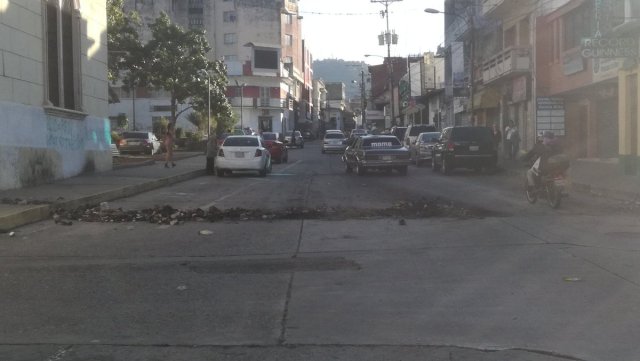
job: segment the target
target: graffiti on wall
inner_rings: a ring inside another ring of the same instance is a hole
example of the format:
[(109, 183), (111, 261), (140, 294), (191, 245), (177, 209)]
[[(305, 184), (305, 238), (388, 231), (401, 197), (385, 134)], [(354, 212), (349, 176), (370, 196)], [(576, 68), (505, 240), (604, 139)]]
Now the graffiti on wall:
[(77, 124), (84, 121), (71, 120), (53, 116), (47, 118), (47, 131), (46, 135), (47, 147), (68, 151), (78, 151), (90, 149), (109, 149), (110, 139), (109, 128), (103, 129), (92, 129), (85, 123)]

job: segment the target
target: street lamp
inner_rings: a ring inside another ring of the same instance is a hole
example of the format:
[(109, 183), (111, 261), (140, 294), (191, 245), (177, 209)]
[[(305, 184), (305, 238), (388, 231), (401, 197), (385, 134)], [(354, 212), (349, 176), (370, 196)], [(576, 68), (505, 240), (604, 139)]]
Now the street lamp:
[(241, 88), (240, 89), (241, 93), (240, 94), (240, 105), (241, 125), (241, 129), (245, 130), (244, 129), (243, 124), (243, 98), (244, 98), (243, 94), (243, 90), (246, 85), (246, 83), (239, 83), (237, 79), (235, 81), (236, 86)]
[[(389, 82), (388, 81), (390, 95), (391, 115), (391, 121), (392, 125), (395, 125), (395, 115), (394, 117), (395, 109), (394, 101), (393, 86), (393, 69), (390, 54), (387, 59), (388, 61), (387, 65)], [(377, 57), (386, 58), (383, 56), (370, 54), (366, 54), (363, 56), (368, 57)]]
[(473, 118), (473, 114), (474, 108), (473, 102), (475, 75), (474, 77), (475, 67), (475, 44), (474, 37), (475, 33), (474, 20), (473, 16), (469, 16), (468, 19), (456, 13), (446, 12), (431, 8), (427, 8), (423, 11), (430, 14), (440, 14), (451, 15), (457, 17), (461, 19), (466, 23), (470, 30), (471, 37), (470, 42), (470, 63), (469, 88), (469, 99), (471, 118)]
[(210, 128), (211, 113), (210, 115), (211, 110), (210, 106), (211, 96), (211, 82), (210, 84), (211, 79), (209, 71), (208, 71), (204, 69), (200, 70), (201, 73), (206, 73), (207, 77), (208, 97), (208, 103), (207, 111), (208, 109), (207, 116), (208, 114), (207, 123), (207, 139), (210, 139), (210, 134), (211, 126)]

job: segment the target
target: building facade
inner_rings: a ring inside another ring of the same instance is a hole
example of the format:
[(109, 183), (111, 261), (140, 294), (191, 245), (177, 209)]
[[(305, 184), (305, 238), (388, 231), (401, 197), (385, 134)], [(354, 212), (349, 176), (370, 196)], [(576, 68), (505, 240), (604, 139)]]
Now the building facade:
[(110, 125), (107, 116), (108, 96), (107, 85), (106, 10), (105, 1), (82, 2), (82, 8), (77, 2), (53, 0), (0, 2), (0, 107), (3, 129), (0, 133), (0, 189), (20, 188), (69, 177), (85, 172), (102, 171), (112, 168)]
[[(161, 11), (166, 12), (174, 22), (186, 28), (199, 28), (204, 30), (212, 50), (210, 54), (210, 60), (224, 60), (227, 67), (229, 82), (226, 94), (237, 117), (237, 126), (252, 128), (256, 130), (286, 132), (310, 120), (312, 78), (311, 53), (304, 47), (301, 34), (302, 18), (298, 13), (298, 0), (277, 1), (273, 0), (190, 0), (186, 1), (166, 0), (145, 1), (127, 0), (127, 8), (139, 12), (145, 25), (154, 21)], [(145, 91), (147, 99), (135, 101), (140, 104), (145, 118), (136, 122), (150, 129), (153, 119), (171, 114), (163, 111), (169, 103), (169, 98), (158, 92)], [(110, 113), (113, 117), (123, 112), (131, 118), (133, 114), (131, 97), (121, 97), (121, 104), (110, 106)], [(178, 120), (180, 126), (190, 127), (184, 120), (189, 114), (185, 111)], [(148, 40), (150, 35), (143, 25), (143, 39)]]

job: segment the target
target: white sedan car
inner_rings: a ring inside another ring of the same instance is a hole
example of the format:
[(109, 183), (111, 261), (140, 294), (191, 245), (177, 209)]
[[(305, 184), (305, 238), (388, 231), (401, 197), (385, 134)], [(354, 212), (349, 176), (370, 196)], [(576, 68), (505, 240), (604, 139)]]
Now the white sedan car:
[(241, 135), (228, 136), (220, 147), (215, 160), (215, 167), (217, 176), (221, 177), (234, 171), (256, 171), (263, 177), (272, 170), (271, 156), (268, 150), (264, 146), (259, 136)]

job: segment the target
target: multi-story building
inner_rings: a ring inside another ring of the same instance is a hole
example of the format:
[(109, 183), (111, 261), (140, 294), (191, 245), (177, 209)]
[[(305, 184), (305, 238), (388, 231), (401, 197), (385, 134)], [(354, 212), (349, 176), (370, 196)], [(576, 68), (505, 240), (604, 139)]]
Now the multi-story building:
[(383, 64), (370, 66), (368, 68), (371, 78), (371, 102), (372, 110), (383, 111), (385, 115), (385, 124), (376, 124), (378, 129), (389, 128), (394, 125), (402, 125), (402, 120), (400, 113), (399, 90), (398, 86), (400, 80), (407, 72), (407, 59), (399, 57), (393, 57), (389, 58), (385, 58)]
[(324, 129), (337, 129), (344, 130), (344, 115), (347, 105), (346, 92), (344, 83), (329, 82), (325, 84), (327, 92), (327, 106), (325, 110), (328, 122), (325, 124)]
[(474, 76), (473, 101), (472, 105), (473, 117), (472, 124), (489, 126), (496, 124), (503, 130), (509, 123), (518, 126), (522, 149), (532, 147), (536, 132), (533, 116), (535, 104), (531, 88), (534, 63), (533, 59), (535, 34), (533, 25), (539, 10), (539, 3), (535, 0), (525, 0), (516, 2), (505, 0), (482, 0), (480, 12), (474, 19), (475, 35), (473, 66)]
[[(538, 20), (537, 29), (537, 54), (536, 59), (538, 108), (536, 125), (539, 130), (552, 130), (565, 137), (565, 146), (570, 155), (576, 158), (614, 158), (618, 156), (620, 130), (618, 126), (618, 74), (624, 64), (624, 58), (615, 58), (595, 57), (595, 51), (585, 51), (584, 40), (599, 38), (598, 32), (609, 36), (613, 24), (606, 24), (617, 16), (607, 15), (605, 20), (604, 12), (612, 11), (612, 7), (604, 8), (606, 1), (596, 2), (571, 0), (566, 2)], [(563, 111), (550, 118), (544, 116), (545, 109), (552, 105)], [(623, 0), (609, 3), (609, 5), (624, 4)]]
[[(429, 52), (419, 56), (407, 57), (407, 72), (401, 79), (399, 84), (400, 104), (400, 111), (404, 118), (404, 125), (415, 124), (427, 124), (432, 123), (433, 118), (429, 116), (428, 101), (428, 95), (431, 95), (433, 89), (437, 88), (436, 80), (439, 75), (434, 53)], [(441, 76), (444, 76), (444, 69), (440, 66)]]
[[(303, 45), (301, 34), (301, 17), (298, 13), (298, 0), (275, 1), (239, 0), (191, 0), (187, 1), (165, 0), (144, 1), (138, 0), (127, 0), (128, 9), (137, 10), (145, 24), (152, 23), (161, 10), (166, 12), (173, 21), (185, 27), (203, 29), (212, 49), (209, 58), (223, 60), (227, 66), (229, 81), (227, 95), (238, 117), (238, 125), (266, 131), (289, 131), (303, 123), (310, 117), (310, 92), (312, 85), (311, 54)], [(136, 122), (151, 128), (151, 120), (161, 116), (168, 116), (169, 112), (159, 112), (170, 103), (161, 93), (147, 91), (145, 100), (141, 100), (139, 94), (136, 101), (136, 114), (144, 118)], [(120, 104), (110, 107), (113, 116), (123, 112), (132, 117), (131, 98), (125, 96)], [(150, 34), (145, 30), (143, 39), (148, 40)], [(181, 125), (189, 126), (182, 121)], [(187, 117), (187, 112), (181, 116)]]
[(0, 110), (3, 130), (0, 134), (0, 189), (20, 188), (76, 175), (83, 172), (109, 170), (112, 166), (110, 127), (107, 118), (108, 93), (107, 88), (106, 12), (105, 3), (100, 1), (83, 2), (80, 8), (75, 1), (48, 0), (44, 1), (11, 1), (0, 2)]
[(445, 108), (443, 124), (454, 125), (467, 125), (472, 124), (471, 105), (472, 89), (472, 65), (474, 57), (474, 36), (476, 32), (476, 18), (481, 1), (477, 0), (445, 0), (444, 6), (445, 26)]

